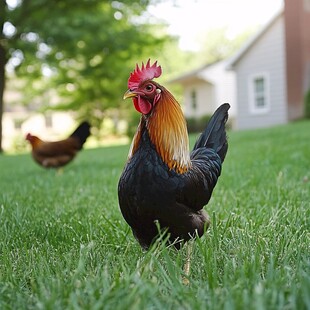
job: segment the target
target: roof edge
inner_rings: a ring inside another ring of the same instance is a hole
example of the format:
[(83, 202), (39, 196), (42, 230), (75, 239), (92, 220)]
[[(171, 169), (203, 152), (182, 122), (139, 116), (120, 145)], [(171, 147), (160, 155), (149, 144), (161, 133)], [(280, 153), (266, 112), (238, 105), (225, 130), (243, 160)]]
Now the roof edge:
[(238, 61), (242, 58), (245, 53), (263, 36), (269, 29), (284, 13), (284, 8), (280, 8), (282, 9), (276, 13), (269, 21), (269, 22), (259, 30), (248, 40), (246, 42), (230, 59), (226, 67), (227, 70), (233, 70)]
[[(190, 78), (199, 76), (200, 77), (199, 73), (207, 68), (224, 61), (226, 60), (218, 60), (220, 61), (216, 61), (209, 63), (206, 64), (188, 72), (180, 75), (179, 76), (168, 81), (169, 84), (178, 83), (179, 83)], [(204, 78), (201, 79), (205, 80)]]

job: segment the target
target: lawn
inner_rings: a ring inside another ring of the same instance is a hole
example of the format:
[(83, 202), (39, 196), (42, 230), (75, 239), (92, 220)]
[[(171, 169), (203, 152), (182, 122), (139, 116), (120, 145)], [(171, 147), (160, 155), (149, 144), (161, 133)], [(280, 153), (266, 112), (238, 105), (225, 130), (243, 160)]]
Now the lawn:
[(0, 309), (310, 309), (310, 122), (303, 121), (270, 129), (229, 133), (229, 151), (223, 168), (223, 172), (209, 205), (205, 207), (212, 219), (212, 227), (203, 238), (194, 242), (189, 286), (182, 283), (182, 269), (186, 256), (186, 249), (179, 251), (159, 245), (144, 253), (133, 237), (119, 210), (117, 198), (117, 185), (128, 151), (129, 145), (85, 150), (59, 175), (52, 171), (44, 170), (33, 162), (29, 154), (0, 156)]

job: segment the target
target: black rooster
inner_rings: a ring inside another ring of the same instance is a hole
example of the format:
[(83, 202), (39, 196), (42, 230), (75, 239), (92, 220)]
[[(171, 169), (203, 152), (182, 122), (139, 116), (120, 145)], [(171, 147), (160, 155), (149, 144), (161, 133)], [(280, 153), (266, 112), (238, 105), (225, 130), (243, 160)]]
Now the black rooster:
[(137, 67), (130, 76), (128, 82), (128, 89), (123, 98), (133, 98), (134, 105), (137, 111), (141, 113), (140, 123), (133, 139), (127, 163), (120, 178), (118, 188), (119, 205), (124, 218), (131, 227), (134, 235), (142, 247), (147, 249), (158, 236), (158, 226), (169, 234), (169, 241), (179, 248), (182, 241), (187, 241), (197, 235), (201, 237), (210, 224), (209, 218), (203, 208), (209, 201), (213, 190), (221, 173), (222, 166), (228, 147), (225, 129), (225, 124), (228, 118), (229, 103), (224, 104), (217, 109), (204, 132), (199, 137), (192, 152), (189, 154), (189, 143), (186, 122), (179, 104), (170, 92), (158, 83), (154, 82), (152, 78), (161, 76), (161, 68), (156, 62), (151, 66), (149, 60), (146, 65), (142, 64), (141, 68)]

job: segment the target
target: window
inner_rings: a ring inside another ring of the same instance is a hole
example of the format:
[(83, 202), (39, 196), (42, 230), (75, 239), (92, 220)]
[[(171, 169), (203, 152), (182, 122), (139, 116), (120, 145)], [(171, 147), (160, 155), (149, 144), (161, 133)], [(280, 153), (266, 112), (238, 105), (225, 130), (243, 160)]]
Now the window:
[(53, 126), (53, 120), (51, 115), (45, 115), (45, 124), (46, 128), (52, 128)]
[(269, 81), (268, 76), (265, 72), (264, 74), (260, 74), (254, 75), (250, 77), (249, 93), (250, 97), (250, 112), (254, 114), (263, 113), (264, 113), (268, 112), (269, 108)]
[(25, 120), (19, 119), (14, 119), (14, 127), (16, 130), (20, 130), (22, 127), (23, 121)]
[(310, 10), (310, 0), (304, 0), (304, 6), (305, 10), (309, 12)]
[(254, 91), (255, 99), (254, 97), (255, 102), (255, 106), (259, 108), (264, 107), (266, 103), (265, 100), (265, 79), (261, 77), (254, 79)]
[(191, 93), (191, 106), (193, 110), (196, 110), (197, 108), (197, 99), (196, 90), (192, 90)]

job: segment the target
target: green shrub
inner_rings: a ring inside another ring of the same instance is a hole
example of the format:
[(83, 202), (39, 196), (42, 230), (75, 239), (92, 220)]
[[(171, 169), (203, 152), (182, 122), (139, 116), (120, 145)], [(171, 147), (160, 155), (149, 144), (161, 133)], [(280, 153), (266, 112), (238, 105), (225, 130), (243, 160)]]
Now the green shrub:
[(133, 138), (134, 135), (136, 131), (140, 120), (141, 114), (134, 110), (132, 111), (131, 111), (127, 118), (128, 124), (126, 132), (126, 134), (130, 139)]
[(204, 115), (203, 117), (197, 118), (192, 117), (186, 118), (188, 131), (189, 133), (193, 133), (202, 132), (206, 127), (211, 117), (211, 115)]
[(304, 100), (305, 108), (305, 116), (306, 118), (310, 118), (310, 89), (306, 92)]
[(27, 151), (27, 147), (29, 146), (27, 142), (23, 136), (19, 135), (18, 135), (14, 137), (12, 141), (11, 147), (9, 151), (15, 153), (23, 153), (23, 152)]

